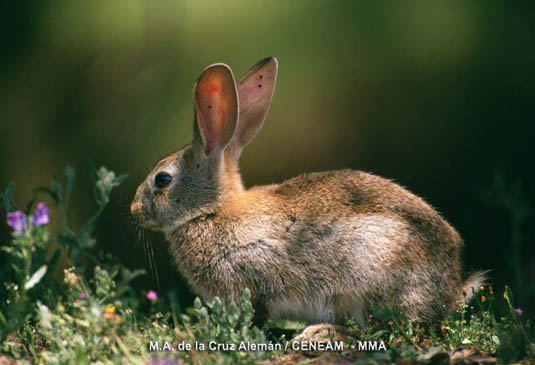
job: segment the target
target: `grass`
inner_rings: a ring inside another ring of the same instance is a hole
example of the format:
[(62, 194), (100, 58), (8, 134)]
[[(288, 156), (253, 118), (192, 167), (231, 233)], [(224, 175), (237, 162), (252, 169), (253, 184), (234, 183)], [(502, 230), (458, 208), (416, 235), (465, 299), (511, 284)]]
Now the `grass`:
[[(110, 255), (94, 251), (95, 241), (92, 235), (96, 222), (109, 201), (111, 191), (125, 179), (104, 168), (93, 170), (96, 211), (78, 231), (69, 223), (69, 209), (71, 194), (75, 187), (75, 170), (69, 167), (65, 170), (65, 184), (54, 178), (50, 188), (38, 188), (35, 192), (47, 194), (57, 210), (63, 212), (63, 225), (53, 233), (47, 224), (37, 224), (37, 211), (31, 214), (35, 201), (31, 201), (23, 213), (26, 219), (2, 250), (9, 264), (1, 274), (0, 303), (0, 360), (57, 364), (77, 363), (188, 364), (325, 363), (340, 361), (363, 363), (392, 363), (398, 361), (433, 362), (474, 355), (491, 357), (505, 363), (523, 360), (535, 360), (535, 327), (514, 304), (513, 292), (507, 287), (498, 293), (490, 286), (473, 288), (475, 299), (471, 305), (463, 304), (440, 323), (431, 325), (409, 320), (404, 316), (402, 308), (384, 308), (375, 305), (366, 325), (363, 329), (349, 318), (336, 336), (330, 332), (321, 341), (344, 341), (344, 350), (332, 352), (292, 351), (291, 340), (305, 325), (289, 321), (271, 322), (261, 330), (252, 324), (254, 310), (251, 304), (249, 291), (245, 290), (241, 302), (224, 304), (216, 297), (212, 303), (202, 303), (199, 298), (182, 314), (174, 297), (143, 292), (131, 285), (133, 278), (145, 274), (144, 270), (130, 270)], [(53, 273), (59, 261), (60, 250), (50, 253), (54, 241), (64, 248), (70, 265), (63, 273), (62, 281), (55, 279)], [(9, 212), (18, 210), (12, 198), (14, 185), (10, 184), (1, 196), (3, 209)], [(359, 351), (359, 341), (381, 341), (387, 350), (363, 353)], [(251, 345), (258, 347), (250, 351)]]

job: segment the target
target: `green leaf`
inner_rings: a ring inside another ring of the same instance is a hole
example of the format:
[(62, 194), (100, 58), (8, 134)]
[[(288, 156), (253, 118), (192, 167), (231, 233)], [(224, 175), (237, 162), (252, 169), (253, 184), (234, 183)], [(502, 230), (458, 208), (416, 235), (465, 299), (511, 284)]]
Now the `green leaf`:
[(70, 252), (70, 260), (72, 265), (76, 267), (76, 263), (78, 263), (78, 259), (80, 256), (81, 252), (79, 248), (75, 247), (74, 246)]
[(384, 330), (380, 330), (371, 335), (370, 339), (372, 340), (376, 340), (380, 338), (382, 337), (380, 336), (382, 336), (387, 332)]
[(131, 281), (137, 277), (143, 275), (144, 275), (148, 272), (144, 269), (130, 270), (128, 268), (124, 267), (123, 266), (121, 271), (122, 279), (123, 277), (122, 282), (126, 284), (127, 283)]
[(512, 291), (509, 286), (506, 285), (505, 288), (504, 297), (510, 308), (514, 309), (513, 304), (513, 299), (514, 299)]
[(76, 172), (75, 168), (70, 166), (66, 166), (64, 173), (67, 179), (67, 192), (71, 192), (75, 187), (76, 181)]
[(63, 199), (64, 189), (62, 184), (53, 176), (52, 179), (52, 190), (54, 191), (56, 198), (56, 204), (59, 206), (63, 206)]
[(116, 176), (114, 172), (106, 169), (105, 167), (102, 167), (97, 170), (96, 171), (93, 166), (93, 175), (95, 179), (95, 186), (94, 190), (95, 196), (97, 203), (101, 206), (106, 205), (109, 201), (109, 196), (111, 192), (114, 187), (118, 186), (126, 179), (127, 175)]
[(64, 247), (76, 247), (78, 246), (78, 242), (75, 237), (69, 235), (59, 234), (57, 236), (57, 242)]
[(6, 187), (2, 193), (1, 196), (0, 202), (2, 209), (6, 212), (12, 212), (17, 210), (17, 208), (14, 202), (13, 197), (14, 192), (15, 188), (15, 184), (11, 181)]
[(217, 316), (219, 316), (223, 308), (223, 306), (221, 300), (220, 301), (219, 297), (215, 297), (211, 305), (212, 310), (214, 311)]
[(35, 198), (31, 199), (28, 203), (26, 207), (26, 211), (24, 212), (29, 215), (33, 206), (37, 200), (38, 199)]
[(13, 247), (7, 246), (2, 246), (1, 248), (0, 246), (0, 251), (3, 251), (7, 253), (12, 253), (14, 251)]
[(114, 181), (115, 185), (115, 186), (119, 186), (122, 182), (128, 178), (128, 174), (124, 174), (117, 176)]
[(465, 338), (460, 342), (464, 345), (468, 345), (472, 344), (472, 341), (470, 339), (466, 338)]
[(38, 283), (40, 282), (40, 281), (46, 273), (47, 271), (47, 265), (43, 265), (37, 270), (25, 284), (25, 289), (28, 290), (32, 288)]
[(107, 270), (109, 271), (109, 276), (111, 279), (115, 279), (115, 278), (119, 272), (119, 267), (118, 265), (114, 265), (111, 269)]
[(7, 326), (7, 322), (4, 315), (3, 314), (1, 310), (0, 311), (0, 328), (5, 328)]
[(91, 237), (89, 231), (83, 231), (78, 237), (78, 244), (80, 248), (87, 249), (94, 247), (96, 243), (96, 240)]

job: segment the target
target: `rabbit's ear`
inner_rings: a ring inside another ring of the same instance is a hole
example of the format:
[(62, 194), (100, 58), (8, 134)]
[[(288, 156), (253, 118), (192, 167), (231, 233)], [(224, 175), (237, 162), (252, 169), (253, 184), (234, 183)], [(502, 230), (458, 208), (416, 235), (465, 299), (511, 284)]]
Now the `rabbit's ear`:
[(239, 111), (236, 84), (231, 70), (226, 64), (214, 64), (205, 68), (197, 81), (194, 92), (196, 123), (194, 127), (194, 131), (196, 140), (194, 143), (201, 143), (205, 154), (209, 156), (221, 151), (225, 148), (234, 135), (238, 121), (238, 115)]
[(238, 85), (239, 105), (240, 109), (239, 114), (239, 123), (235, 135), (226, 150), (226, 152), (234, 161), (238, 161), (243, 149), (257, 134), (261, 128), (270, 106), (274, 91), (276, 81), (278, 66), (277, 58), (270, 57), (261, 61), (251, 68), (245, 76), (240, 81)]

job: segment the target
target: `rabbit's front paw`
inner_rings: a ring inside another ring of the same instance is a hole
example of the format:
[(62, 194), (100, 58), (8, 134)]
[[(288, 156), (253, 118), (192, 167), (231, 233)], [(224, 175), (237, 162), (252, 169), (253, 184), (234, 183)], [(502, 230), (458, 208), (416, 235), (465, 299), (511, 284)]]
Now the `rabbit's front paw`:
[(292, 341), (338, 341), (343, 340), (346, 336), (346, 331), (344, 327), (327, 323), (323, 323), (319, 324), (311, 325), (304, 329), (302, 333), (296, 336)]

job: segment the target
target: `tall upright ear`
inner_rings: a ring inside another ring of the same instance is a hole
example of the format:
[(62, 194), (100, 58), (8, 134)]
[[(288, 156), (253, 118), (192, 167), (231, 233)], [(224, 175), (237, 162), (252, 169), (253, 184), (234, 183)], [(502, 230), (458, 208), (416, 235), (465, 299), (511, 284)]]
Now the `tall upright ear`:
[(195, 140), (194, 143), (201, 143), (204, 152), (208, 157), (224, 150), (234, 135), (238, 122), (239, 111), (236, 84), (231, 70), (226, 64), (214, 64), (205, 68), (197, 81), (194, 92), (194, 96), (196, 123), (194, 127)]
[(271, 103), (275, 87), (278, 68), (278, 64), (277, 59), (272, 56), (261, 61), (251, 68), (247, 73), (240, 81), (238, 85), (239, 107), (239, 120), (238, 127), (234, 136), (225, 152), (235, 161), (238, 161), (244, 147), (257, 135), (263, 124)]

